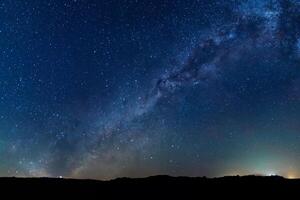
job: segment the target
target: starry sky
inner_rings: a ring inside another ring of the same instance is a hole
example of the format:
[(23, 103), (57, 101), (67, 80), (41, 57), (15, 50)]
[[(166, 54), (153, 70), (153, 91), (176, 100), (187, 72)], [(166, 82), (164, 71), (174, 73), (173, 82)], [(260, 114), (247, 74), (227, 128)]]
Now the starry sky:
[(142, 177), (160, 174), (179, 176), (206, 176), (211, 177), (229, 175), (259, 174), (264, 175), (277, 174), (288, 177), (300, 177), (300, 0), (164, 0), (159, 1), (147, 0), (0, 0), (0, 176), (35, 177), (61, 177), (104, 179), (111, 179), (119, 177)]

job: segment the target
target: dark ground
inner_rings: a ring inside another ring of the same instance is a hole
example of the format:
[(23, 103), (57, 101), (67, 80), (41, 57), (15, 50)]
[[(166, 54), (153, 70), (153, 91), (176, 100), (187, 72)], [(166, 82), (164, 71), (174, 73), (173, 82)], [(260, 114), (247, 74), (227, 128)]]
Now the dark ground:
[(208, 199), (207, 194), (211, 197), (237, 197), (242, 200), (248, 197), (258, 198), (262, 195), (270, 197), (279, 195), (290, 196), (294, 194), (300, 194), (300, 179), (288, 179), (278, 176), (267, 177), (257, 176), (245, 176), (241, 177), (237, 176), (232, 177), (212, 178), (214, 179), (202, 178), (172, 177), (165, 176), (156, 176), (152, 177), (137, 179), (122, 178), (109, 181), (83, 180), (46, 178), (0, 178), (0, 190), (2, 194), (6, 194), (24, 196), (40, 197), (39, 199), (47, 197), (61, 197), (61, 195), (71, 198), (78, 197), (83, 197), (101, 199), (110, 199), (114, 197), (134, 197), (140, 199), (152, 198), (157, 199), (156, 197), (181, 197), (181, 199)]

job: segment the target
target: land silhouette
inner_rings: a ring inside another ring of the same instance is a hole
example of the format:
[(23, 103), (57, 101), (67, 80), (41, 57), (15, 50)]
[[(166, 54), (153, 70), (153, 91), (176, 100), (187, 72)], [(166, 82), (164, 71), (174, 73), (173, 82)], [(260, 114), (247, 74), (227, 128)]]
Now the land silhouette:
[(221, 197), (228, 196), (232, 197), (242, 195), (246, 197), (259, 195), (276, 196), (280, 194), (295, 194), (300, 192), (300, 179), (289, 179), (279, 176), (258, 176), (250, 175), (248, 176), (230, 176), (217, 178), (195, 177), (182, 177), (160, 176), (154, 176), (146, 178), (118, 178), (110, 181), (90, 180), (75, 179), (53, 178), (0, 178), (0, 186), (2, 194), (7, 193), (15, 195), (24, 195), (44, 197), (55, 196), (66, 196), (70, 198), (81, 197), (79, 196), (90, 197), (96, 195), (96, 197), (108, 197), (108, 199), (116, 197), (136, 197), (140, 199), (162, 197), (162, 196), (173, 197), (184, 197), (182, 198), (194, 197), (203, 198), (208, 195)]

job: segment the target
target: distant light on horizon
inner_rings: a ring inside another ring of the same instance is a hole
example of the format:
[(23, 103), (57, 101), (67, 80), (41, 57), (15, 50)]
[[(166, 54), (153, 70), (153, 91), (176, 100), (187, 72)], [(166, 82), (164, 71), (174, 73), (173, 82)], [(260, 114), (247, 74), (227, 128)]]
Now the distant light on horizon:
[(285, 177), (288, 179), (298, 179), (299, 177), (297, 175), (293, 174), (289, 174)]
[(278, 174), (274, 173), (268, 173), (267, 176), (278, 176)]

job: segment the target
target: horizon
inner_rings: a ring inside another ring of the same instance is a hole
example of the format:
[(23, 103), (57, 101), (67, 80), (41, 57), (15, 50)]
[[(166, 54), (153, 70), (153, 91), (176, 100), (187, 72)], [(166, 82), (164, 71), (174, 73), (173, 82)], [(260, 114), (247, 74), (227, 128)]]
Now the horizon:
[(15, 178), (28, 179), (61, 179), (78, 180), (82, 180), (101, 181), (111, 181), (119, 179), (144, 179), (156, 177), (161, 177), (180, 178), (196, 178), (215, 179), (231, 177), (277, 177), (281, 177), (285, 179), (293, 179), (300, 180), (300, 177), (294, 177), (292, 176), (288, 177), (277, 174), (258, 174), (252, 173), (254, 174), (242, 174), (244, 175), (238, 174), (230, 174), (222, 176), (214, 176), (210, 177), (204, 176), (189, 176), (179, 175), (177, 176), (165, 174), (161, 174), (137, 177), (128, 177), (126, 176), (122, 177), (118, 177), (110, 179), (103, 179), (83, 178), (77, 178), (69, 177), (57, 176), (59, 177), (35, 176), (30, 177), (28, 176), (6, 176), (0, 177), (0, 179), (4, 178), (5, 179)]

